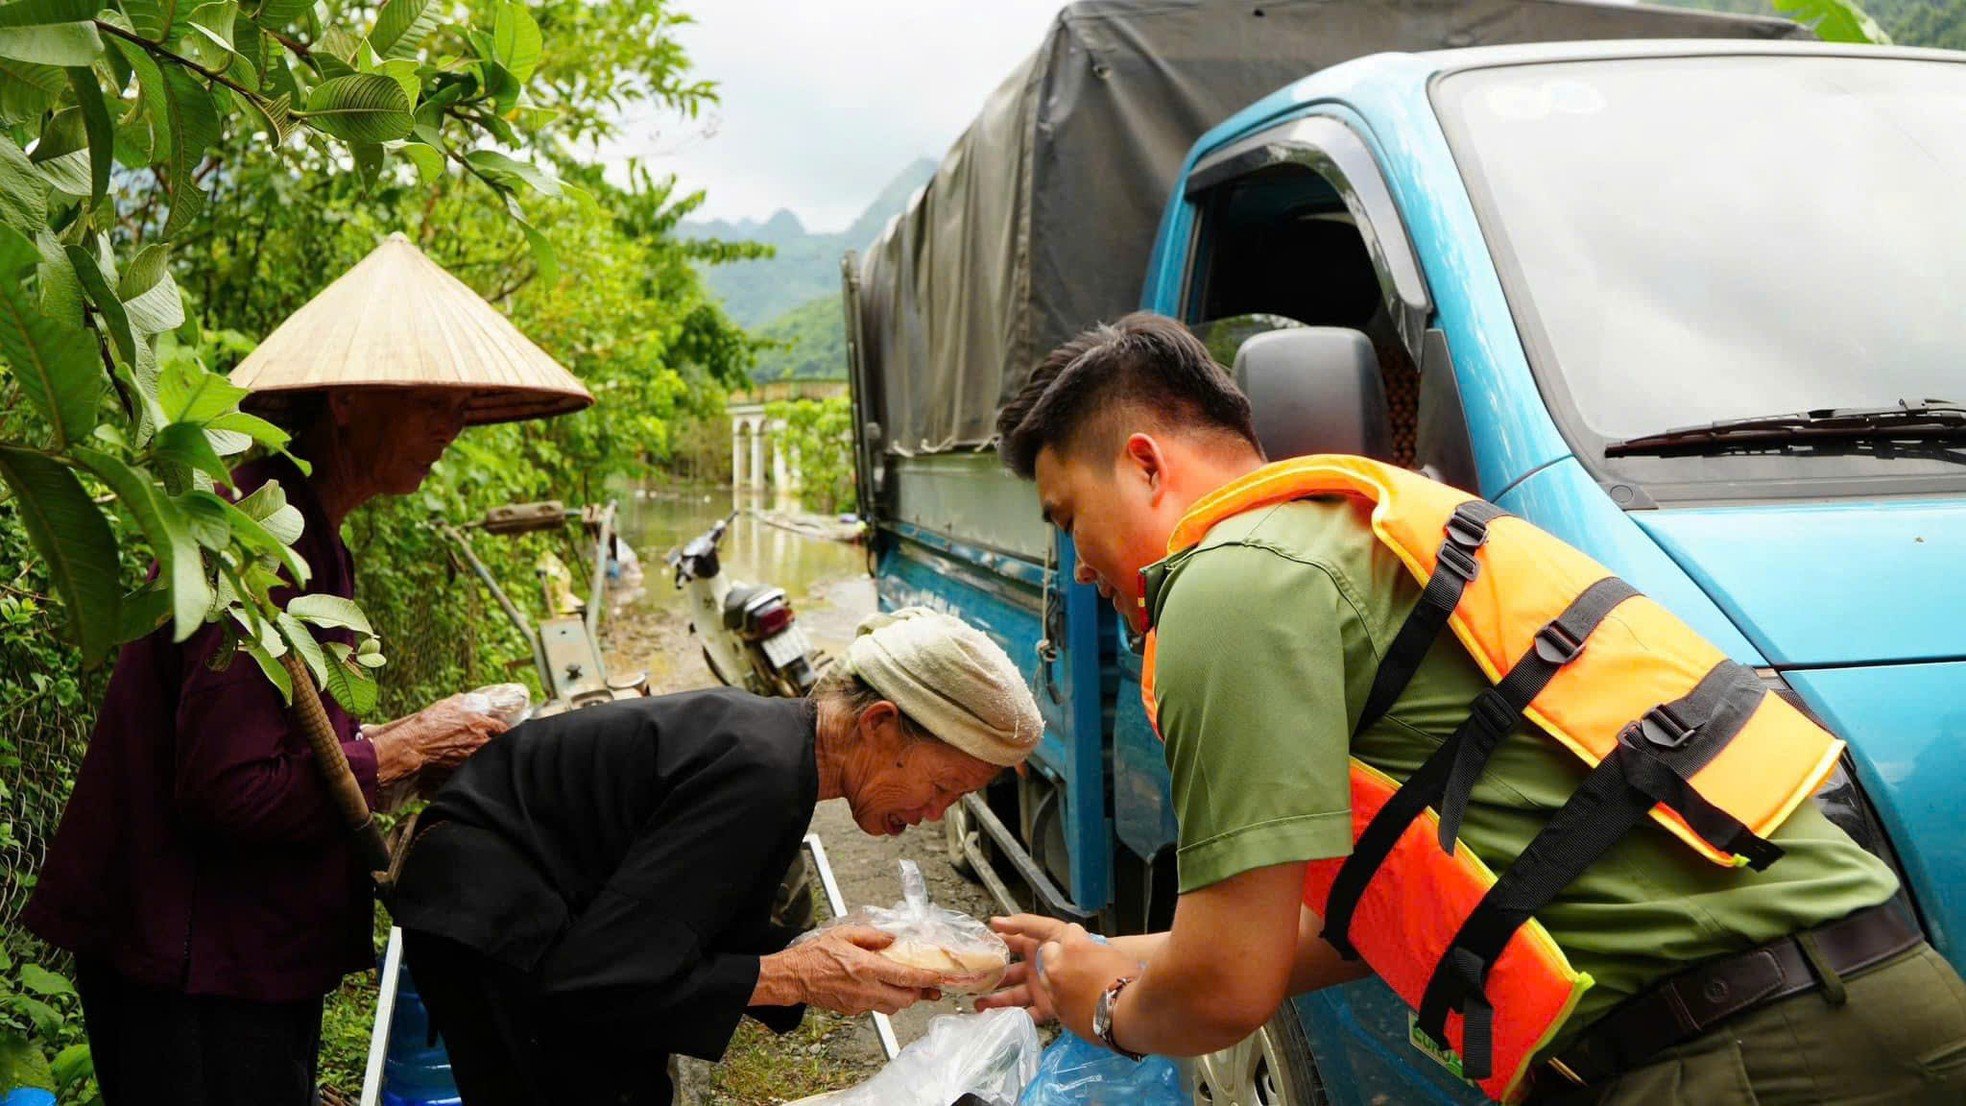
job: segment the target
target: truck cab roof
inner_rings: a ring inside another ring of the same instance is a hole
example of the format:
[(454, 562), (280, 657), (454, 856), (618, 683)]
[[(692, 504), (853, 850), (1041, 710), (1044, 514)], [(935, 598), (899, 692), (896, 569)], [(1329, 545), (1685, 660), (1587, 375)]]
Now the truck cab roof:
[(1352, 99), (1351, 93), (1372, 85), (1381, 93), (1397, 90), (1420, 96), (1434, 79), (1460, 71), (1496, 67), (1630, 59), (1733, 56), (1750, 57), (1846, 57), (1956, 63), (1966, 62), (1966, 52), (1934, 49), (1796, 40), (1690, 39), (1602, 40), (1484, 46), (1413, 53), (1378, 53), (1348, 61), (1309, 75), (1257, 101), (1210, 130), (1196, 143), (1196, 151), (1205, 151), (1313, 101)]

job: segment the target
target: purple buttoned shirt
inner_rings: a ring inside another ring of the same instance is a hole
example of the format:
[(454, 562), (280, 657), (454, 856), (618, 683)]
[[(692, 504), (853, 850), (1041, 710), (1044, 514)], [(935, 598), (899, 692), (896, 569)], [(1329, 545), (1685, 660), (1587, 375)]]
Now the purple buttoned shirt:
[[(296, 719), (255, 663), (241, 654), (219, 669), (220, 627), (208, 624), (182, 643), (172, 643), (168, 626), (121, 649), (77, 782), (22, 922), (50, 943), (107, 963), (126, 977), (148, 986), (269, 1003), (314, 999), (336, 988), (342, 974), (373, 966), (371, 889)], [(304, 477), (286, 459), (272, 458), (241, 466), (232, 483), (240, 496), (276, 479), (306, 522), (296, 547), (313, 571), (308, 592), (354, 597), (353, 561)], [(329, 698), (326, 709), (358, 780), (374, 802), (377, 758), (349, 715)], [(322, 641), (352, 641), (347, 631), (320, 631)], [(274, 593), (283, 606), (293, 593)]]

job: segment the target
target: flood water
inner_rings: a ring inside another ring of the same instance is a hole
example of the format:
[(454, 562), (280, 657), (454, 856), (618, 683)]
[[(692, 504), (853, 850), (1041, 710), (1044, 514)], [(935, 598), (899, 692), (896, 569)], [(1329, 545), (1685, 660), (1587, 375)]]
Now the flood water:
[(812, 599), (844, 582), (867, 579), (865, 553), (859, 545), (810, 537), (768, 524), (754, 515), (753, 510), (793, 511), (796, 503), (736, 492), (723, 486), (651, 484), (619, 493), (619, 529), (641, 559), (646, 581), (640, 603), (662, 609), (681, 610), (683, 598), (662, 558), (667, 552), (709, 529), (719, 519), (739, 510), (720, 546), (724, 575), (735, 582), (764, 583), (784, 588), (802, 615)]

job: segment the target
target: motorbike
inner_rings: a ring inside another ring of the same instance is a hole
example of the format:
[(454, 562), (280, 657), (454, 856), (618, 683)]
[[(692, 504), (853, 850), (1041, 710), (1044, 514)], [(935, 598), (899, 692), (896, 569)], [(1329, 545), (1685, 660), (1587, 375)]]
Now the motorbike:
[(721, 683), (769, 696), (804, 697), (814, 686), (822, 660), (801, 628), (784, 589), (762, 584), (748, 584), (725, 577), (718, 547), (738, 513), (734, 511), (700, 535), (670, 552), (664, 559), (674, 572), (675, 587), (685, 592), (691, 616), (690, 630), (697, 635), (706, 664)]
[[(499, 506), (461, 528), (439, 517), (430, 523), (481, 581), (530, 647), (544, 700), (530, 715), (539, 717), (650, 694), (645, 672), (619, 679), (609, 674), (601, 650), (601, 621), (606, 609), (610, 567), (620, 560), (613, 502), (570, 510), (557, 500)], [(536, 626), (512, 599), (474, 550), (465, 529), (503, 537), (557, 530), (567, 537), (571, 559), (587, 564), (589, 590), (584, 600), (572, 594), (570, 575), (557, 557), (542, 557), (539, 573), (544, 612)], [(588, 544), (584, 550), (572, 543), (574, 523)]]

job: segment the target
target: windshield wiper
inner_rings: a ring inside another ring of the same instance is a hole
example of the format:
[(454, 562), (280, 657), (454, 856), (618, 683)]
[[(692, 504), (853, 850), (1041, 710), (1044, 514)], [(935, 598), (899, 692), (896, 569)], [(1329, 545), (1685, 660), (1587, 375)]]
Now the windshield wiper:
[(1606, 457), (1690, 453), (1747, 446), (1782, 446), (1839, 442), (1901, 441), (1923, 443), (1966, 440), (1966, 407), (1948, 400), (1929, 399), (1918, 402), (1899, 400), (1895, 406), (1874, 409), (1844, 408), (1822, 409), (1798, 413), (1725, 420), (1634, 437), (1607, 445)]

